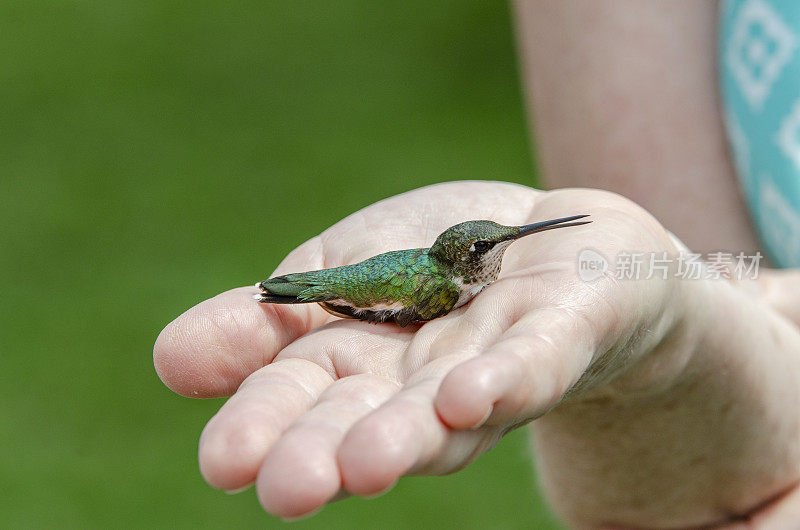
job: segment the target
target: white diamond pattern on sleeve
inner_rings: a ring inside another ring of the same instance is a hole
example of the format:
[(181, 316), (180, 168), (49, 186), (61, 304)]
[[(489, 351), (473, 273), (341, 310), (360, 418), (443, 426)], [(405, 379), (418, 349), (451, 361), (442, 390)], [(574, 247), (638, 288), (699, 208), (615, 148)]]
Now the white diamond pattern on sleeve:
[(784, 267), (800, 267), (800, 0), (726, 0), (720, 11), (719, 52), (719, 74), (724, 115), (730, 146), (741, 187), (763, 245), (775, 264)]
[(783, 120), (777, 134), (777, 143), (783, 155), (790, 159), (793, 163), (796, 169), (800, 172), (800, 98), (795, 103), (790, 113)]
[(790, 60), (797, 46), (795, 35), (765, 0), (748, 0), (740, 9), (734, 25), (727, 56), (727, 62), (732, 71), (740, 89), (753, 109), (760, 109), (764, 101), (769, 95), (772, 86), (781, 74), (782, 70)]

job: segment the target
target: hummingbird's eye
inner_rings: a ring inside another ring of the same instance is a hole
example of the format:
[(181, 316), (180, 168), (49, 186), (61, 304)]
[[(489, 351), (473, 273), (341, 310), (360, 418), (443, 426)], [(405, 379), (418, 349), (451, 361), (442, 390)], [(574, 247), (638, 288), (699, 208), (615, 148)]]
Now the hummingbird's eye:
[(493, 243), (484, 240), (480, 240), (474, 242), (471, 249), (475, 252), (481, 254), (486, 252), (493, 247)]

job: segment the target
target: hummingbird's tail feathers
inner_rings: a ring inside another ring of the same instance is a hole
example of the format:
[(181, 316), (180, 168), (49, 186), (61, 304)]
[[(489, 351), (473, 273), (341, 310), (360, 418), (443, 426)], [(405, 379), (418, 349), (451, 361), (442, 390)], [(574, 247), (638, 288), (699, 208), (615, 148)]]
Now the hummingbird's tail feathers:
[(293, 304), (300, 303), (321, 302), (338, 298), (334, 294), (330, 293), (320, 285), (307, 273), (298, 273), (267, 279), (256, 285), (262, 291), (253, 297), (258, 301), (264, 303)]
[(257, 285), (263, 293), (280, 297), (297, 297), (303, 289), (307, 287), (290, 281), (286, 276), (280, 276), (262, 281)]
[(289, 304), (308, 303), (305, 301), (301, 300), (296, 297), (280, 296), (271, 295), (269, 294), (260, 293), (253, 295), (253, 298), (259, 302), (263, 303), (282, 304)]

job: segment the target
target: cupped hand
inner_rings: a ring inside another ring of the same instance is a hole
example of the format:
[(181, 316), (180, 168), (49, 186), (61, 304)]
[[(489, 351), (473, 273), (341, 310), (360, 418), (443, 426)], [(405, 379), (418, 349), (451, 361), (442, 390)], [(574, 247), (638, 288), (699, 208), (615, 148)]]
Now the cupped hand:
[(677, 250), (670, 235), (644, 210), (615, 194), (585, 189), (544, 192), (512, 184), (492, 182), (456, 182), (427, 187), (381, 201), (350, 216), (291, 252), (274, 274), (282, 274), (349, 264), (388, 250), (429, 246), (446, 227), (475, 218), (516, 225), (579, 214), (591, 214), (592, 224), (537, 234), (514, 243), (504, 257), (500, 278), (467, 305), (439, 319), (402, 328), (394, 324), (374, 324), (334, 318), (316, 305), (271, 305), (254, 302), (255, 287), (238, 288), (219, 295), (188, 310), (165, 328), (155, 344), (154, 361), (159, 376), (174, 391), (190, 397), (232, 396), (207, 425), (200, 439), (199, 459), (202, 473), (210, 485), (230, 491), (255, 483), (260, 501), (269, 512), (285, 518), (302, 517), (347, 492), (368, 497), (386, 491), (404, 474), (445, 474), (459, 469), (496, 444), (505, 433), (540, 416), (563, 401), (592, 392), (643, 391), (666, 384), (685, 362), (679, 353), (653, 354), (680, 322), (684, 305), (680, 285), (657, 275), (634, 282), (618, 281), (608, 273), (594, 281), (583, 281), (578, 273), (579, 256), (586, 248), (611, 262), (620, 253), (673, 253)]

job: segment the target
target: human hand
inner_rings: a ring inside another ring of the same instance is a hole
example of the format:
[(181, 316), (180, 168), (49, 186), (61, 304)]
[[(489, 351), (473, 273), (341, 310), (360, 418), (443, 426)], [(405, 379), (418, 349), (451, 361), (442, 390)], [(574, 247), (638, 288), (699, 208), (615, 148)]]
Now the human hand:
[(382, 201), (348, 217), (290, 253), (275, 275), (353, 263), (388, 250), (429, 246), (445, 228), (469, 219), (488, 219), (514, 225), (577, 214), (591, 214), (593, 224), (539, 234), (515, 242), (506, 253), (500, 278), (466, 306), (428, 323), (401, 328), (393, 324), (376, 325), (334, 318), (315, 304), (295, 306), (260, 304), (253, 301), (254, 287), (236, 288), (191, 308), (164, 329), (154, 347), (154, 362), (159, 375), (172, 390), (189, 397), (233, 396), (207, 424), (200, 441), (199, 457), (202, 474), (212, 486), (235, 491), (255, 481), (259, 498), (268, 512), (288, 518), (306, 515), (345, 492), (366, 496), (384, 492), (404, 474), (441, 474), (456, 471), (493, 446), (507, 431), (533, 420), (564, 401), (612, 389), (624, 391), (668, 386), (687, 361), (685, 349), (653, 352), (681, 327), (684, 290), (673, 280), (656, 277), (636, 282), (619, 282), (609, 278), (593, 283), (582, 282), (575, 269), (580, 251), (589, 246), (607, 257), (622, 252), (676, 252), (672, 238), (647, 212), (617, 195), (594, 190), (539, 191), (507, 183), (457, 182), (423, 188)]

